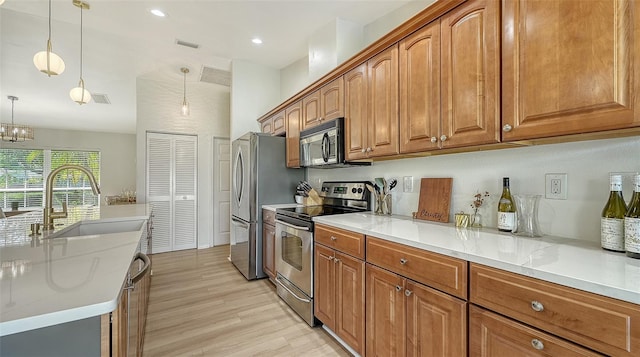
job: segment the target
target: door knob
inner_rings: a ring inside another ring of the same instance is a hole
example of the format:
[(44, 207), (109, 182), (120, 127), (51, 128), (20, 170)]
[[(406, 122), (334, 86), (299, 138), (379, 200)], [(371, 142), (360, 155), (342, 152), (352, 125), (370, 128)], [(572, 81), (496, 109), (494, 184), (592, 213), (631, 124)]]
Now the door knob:
[(433, 136), (433, 138), (432, 136), (430, 140), (432, 143), (436, 143), (437, 141), (437, 137)]
[(443, 142), (447, 140), (447, 136), (445, 135), (441, 135), (440, 140)]
[(512, 126), (508, 124), (505, 124), (503, 127), (503, 131), (506, 132), (510, 132), (512, 130)]

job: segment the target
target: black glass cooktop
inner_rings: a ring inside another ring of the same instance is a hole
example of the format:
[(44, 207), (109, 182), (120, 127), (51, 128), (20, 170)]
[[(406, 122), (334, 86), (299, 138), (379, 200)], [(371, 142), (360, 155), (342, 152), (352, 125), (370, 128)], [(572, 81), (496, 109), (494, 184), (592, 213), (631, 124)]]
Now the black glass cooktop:
[(353, 208), (342, 207), (323, 205), (318, 205), (314, 206), (304, 206), (288, 208), (278, 208), (276, 211), (277, 214), (280, 214), (301, 219), (311, 220), (312, 217), (327, 215), (342, 214), (347, 213), (360, 212), (361, 210)]

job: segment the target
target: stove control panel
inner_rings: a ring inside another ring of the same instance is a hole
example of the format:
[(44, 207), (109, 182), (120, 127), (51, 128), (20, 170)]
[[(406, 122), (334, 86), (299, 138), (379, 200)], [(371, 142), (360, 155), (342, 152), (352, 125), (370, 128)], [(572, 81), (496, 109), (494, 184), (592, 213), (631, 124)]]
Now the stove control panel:
[(366, 182), (347, 182), (327, 181), (323, 182), (320, 195), (326, 198), (332, 198), (354, 200), (368, 201), (369, 193), (366, 188)]

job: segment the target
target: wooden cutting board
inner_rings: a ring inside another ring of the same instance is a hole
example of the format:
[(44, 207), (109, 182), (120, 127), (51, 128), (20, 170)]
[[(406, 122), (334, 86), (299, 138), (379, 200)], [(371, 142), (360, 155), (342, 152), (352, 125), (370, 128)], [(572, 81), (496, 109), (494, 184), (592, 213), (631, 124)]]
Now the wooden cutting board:
[(416, 218), (425, 220), (449, 223), (449, 214), (452, 183), (452, 178), (422, 178), (421, 180), (418, 210), (416, 213)]

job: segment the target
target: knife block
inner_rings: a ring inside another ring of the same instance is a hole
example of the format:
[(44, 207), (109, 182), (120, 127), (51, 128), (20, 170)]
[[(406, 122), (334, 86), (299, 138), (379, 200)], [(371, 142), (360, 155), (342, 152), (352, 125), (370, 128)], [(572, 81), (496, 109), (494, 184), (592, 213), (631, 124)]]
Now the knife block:
[(319, 196), (316, 190), (315, 189), (311, 189), (308, 193), (308, 197), (304, 197), (303, 203), (305, 206), (322, 205), (323, 203), (323, 198)]

